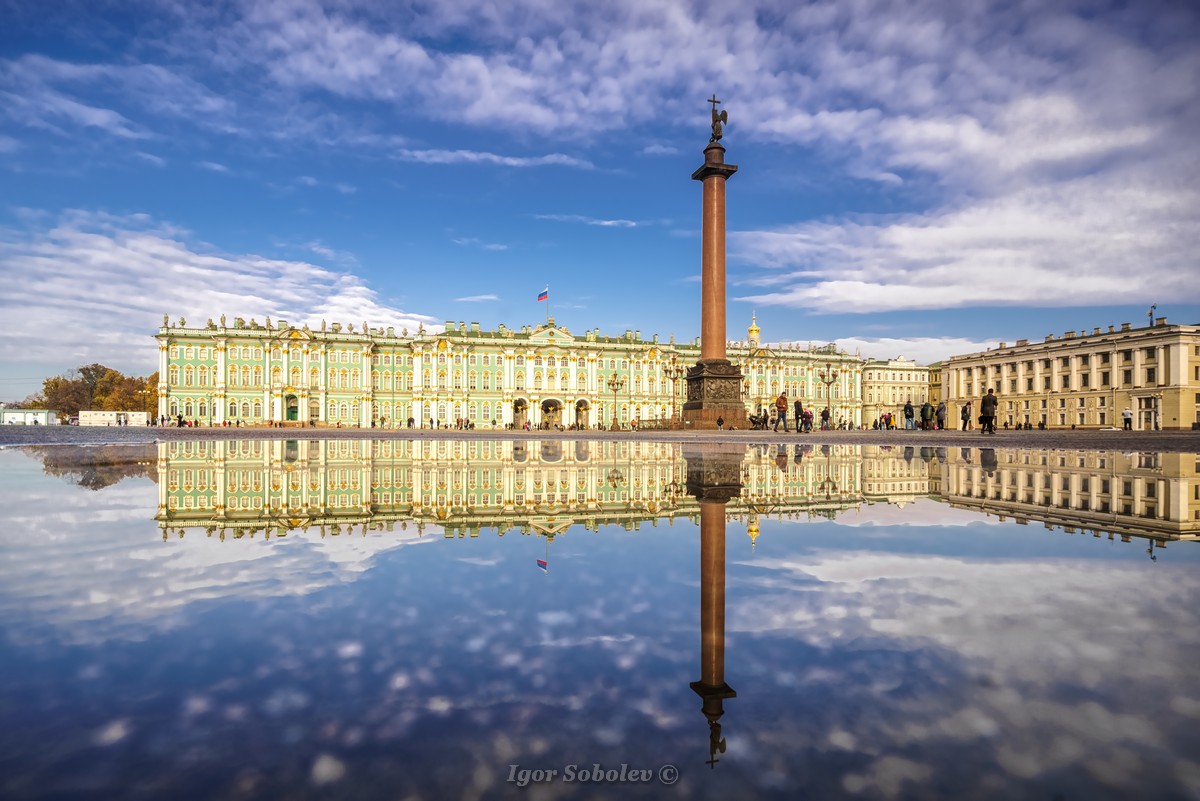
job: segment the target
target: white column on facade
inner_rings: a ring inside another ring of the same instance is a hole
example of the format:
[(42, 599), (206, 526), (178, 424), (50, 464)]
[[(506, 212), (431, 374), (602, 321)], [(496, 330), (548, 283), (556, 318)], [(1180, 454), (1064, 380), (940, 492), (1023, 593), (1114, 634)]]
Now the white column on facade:
[(169, 376), (169, 365), (168, 350), (169, 346), (165, 340), (159, 340), (159, 376), (156, 402), (159, 418), (164, 417), (168, 412)]
[(363, 428), (370, 427), (374, 414), (374, 387), (370, 348), (369, 344), (364, 344), (360, 353), (360, 362), (361, 378), (359, 384), (359, 391), (360, 411), (358, 423)]

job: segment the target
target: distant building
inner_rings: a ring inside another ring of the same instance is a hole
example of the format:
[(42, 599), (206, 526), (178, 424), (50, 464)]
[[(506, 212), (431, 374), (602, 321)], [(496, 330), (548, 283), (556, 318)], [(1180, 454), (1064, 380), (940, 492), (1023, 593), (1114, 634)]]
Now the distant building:
[(863, 417), (868, 422), (878, 420), (883, 414), (891, 412), (898, 421), (897, 426), (903, 426), (903, 410), (906, 402), (912, 402), (916, 421), (920, 419), (920, 408), (930, 397), (930, 368), (918, 365), (915, 361), (900, 356), (891, 360), (870, 360), (863, 365)]
[[(319, 332), (280, 321), (260, 323), (239, 318), (229, 327), (223, 318), (196, 329), (165, 322), (156, 337), (160, 350), (158, 415), (182, 416), (206, 425), (285, 423), (353, 427), (415, 425), (454, 425), (459, 419), (479, 427), (567, 426), (666, 425), (677, 417), (686, 398), (686, 370), (699, 360), (700, 344), (643, 339), (639, 331), (627, 330), (620, 336), (602, 336), (597, 329), (576, 335), (550, 318), (540, 325), (482, 331), (478, 323), (448, 322), (441, 333), (322, 324)], [(728, 358), (742, 367), (744, 400), (747, 410), (772, 403), (780, 391), (816, 410), (829, 406), (832, 419), (856, 428), (862, 421), (861, 380), (862, 359), (831, 346), (765, 345), (759, 341), (759, 328), (752, 322), (747, 341), (728, 343)]]
[(59, 424), (58, 412), (54, 410), (28, 409), (6, 409), (0, 409), (0, 425), (55, 425)]
[(78, 425), (83, 426), (146, 426), (148, 422), (148, 412), (80, 410), (78, 418)]
[(1087, 428), (1122, 427), (1124, 409), (1131, 410), (1134, 430), (1180, 430), (1200, 427), (1200, 325), (1168, 325), (1165, 318), (1157, 318), (1151, 326), (1135, 328), (1128, 323), (1102, 331), (1098, 326), (1091, 333), (1068, 331), (1061, 338), (1051, 334), (1035, 344), (1023, 339), (1012, 345), (1003, 343), (995, 350), (953, 357), (943, 364), (943, 386), (953, 419), (958, 419), (958, 411), (967, 401), (974, 401), (973, 414), (978, 414), (979, 400), (991, 387), (1000, 398), (997, 424)]

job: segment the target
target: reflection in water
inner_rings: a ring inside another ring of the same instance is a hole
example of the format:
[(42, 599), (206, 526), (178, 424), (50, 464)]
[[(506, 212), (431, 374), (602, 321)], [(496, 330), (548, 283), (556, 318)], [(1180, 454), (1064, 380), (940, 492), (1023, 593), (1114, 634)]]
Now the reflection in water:
[(66, 478), (87, 489), (98, 490), (111, 486), (127, 478), (144, 477), (157, 480), (155, 461), (146, 446), (108, 445), (104, 446), (51, 445), (47, 446), (29, 446), (23, 450), (42, 459), (46, 474)]
[(715, 768), (718, 753), (725, 754), (727, 747), (720, 721), (724, 714), (724, 700), (736, 697), (736, 692), (724, 681), (725, 641), (726, 505), (740, 494), (742, 460), (739, 454), (710, 449), (698, 449), (688, 454), (687, 473), (687, 490), (700, 504), (700, 580), (701, 678), (689, 685), (702, 699), (702, 710), (709, 727), (709, 766)]
[[(420, 443), (318, 442), (167, 443), (155, 453), (157, 486), (131, 480), (101, 493), (84, 492), (15, 467), (25, 459), (0, 452), (7, 525), (0, 529), (0, 657), (9, 668), (0, 690), (6, 728), (27, 733), (2, 749), (0, 796), (19, 798), (120, 796), (119, 787), (171, 798), (617, 797), (652, 798), (1189, 798), (1200, 794), (1200, 699), (1193, 682), (1200, 641), (1190, 617), (1200, 595), (1189, 546), (1152, 565), (1135, 548), (1094, 548), (1095, 538), (1044, 537), (1018, 524), (1034, 519), (1069, 530), (1140, 538), (1153, 557), (1170, 540), (1196, 538), (1197, 457), (784, 445), (735, 452), (650, 443)], [(674, 763), (681, 773), (676, 785), (507, 785), (510, 765), (540, 770), (596, 762), (639, 769)], [(554, 571), (534, 567), (553, 540)]]
[[(174, 442), (158, 444), (156, 471), (161, 477), (157, 518), (165, 539), (193, 527), (219, 537), (282, 536), (293, 530), (319, 529), (322, 536), (390, 530), (398, 523), (423, 533), (428, 525), (440, 526), (448, 537), (477, 536), (484, 530), (546, 534), (574, 523), (592, 531), (608, 523), (632, 528), (681, 517), (699, 521), (701, 508), (684, 490), (684, 445), (651, 442), (313, 441)], [(1194, 455), (823, 445), (755, 445), (740, 455), (740, 486), (725, 514), (747, 524), (752, 542), (760, 533), (759, 519), (835, 518), (848, 511), (883, 503), (900, 507), (923, 498), (1025, 524), (1032, 520), (1072, 533), (1082, 531), (1127, 541), (1136, 536), (1152, 541), (1152, 548), (1200, 535), (1200, 480)]]

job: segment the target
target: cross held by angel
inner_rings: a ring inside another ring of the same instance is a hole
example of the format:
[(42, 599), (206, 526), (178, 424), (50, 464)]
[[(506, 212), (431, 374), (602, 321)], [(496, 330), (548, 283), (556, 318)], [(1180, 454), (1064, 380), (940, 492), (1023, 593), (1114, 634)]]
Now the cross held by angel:
[(728, 115), (727, 110), (722, 110), (718, 112), (717, 107), (722, 102), (715, 98), (715, 92), (711, 99), (707, 100), (712, 104), (712, 135), (709, 142), (717, 142), (723, 137), (723, 125), (728, 123)]

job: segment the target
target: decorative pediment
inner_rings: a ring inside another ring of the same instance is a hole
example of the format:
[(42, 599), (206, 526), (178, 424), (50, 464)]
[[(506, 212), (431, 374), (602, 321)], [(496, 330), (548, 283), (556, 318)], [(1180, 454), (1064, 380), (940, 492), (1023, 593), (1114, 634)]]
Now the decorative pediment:
[(530, 337), (530, 342), (540, 344), (556, 344), (564, 346), (568, 346), (575, 341), (575, 337), (563, 329), (553, 326), (549, 326), (535, 331)]
[(309, 341), (313, 339), (312, 331), (291, 327), (279, 333), (278, 338), (287, 341)]

